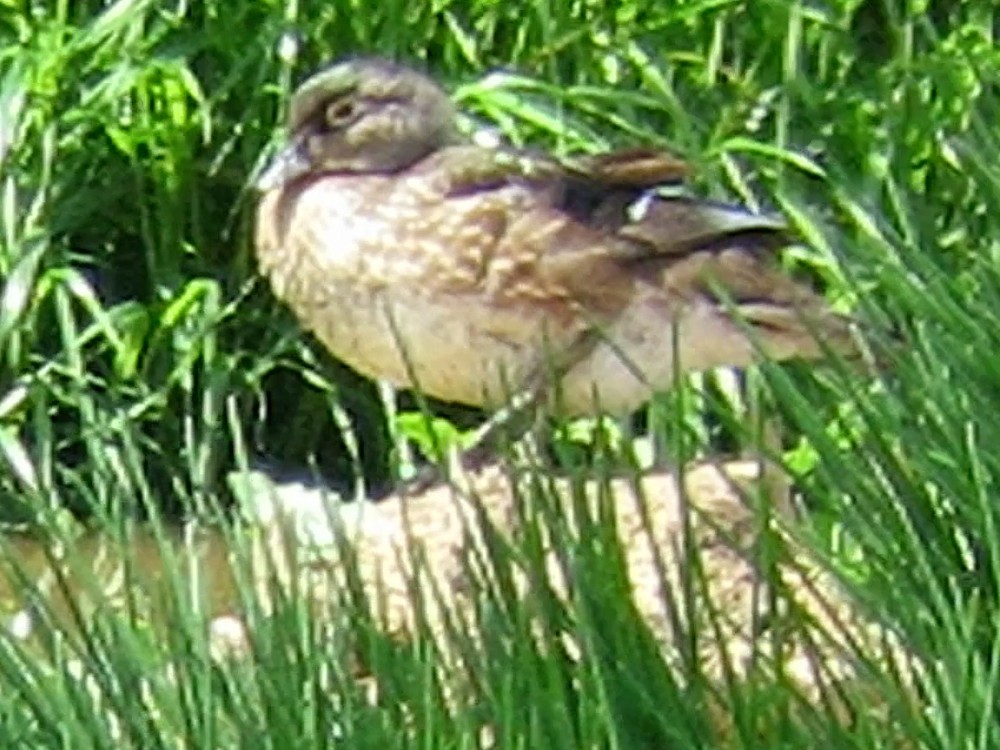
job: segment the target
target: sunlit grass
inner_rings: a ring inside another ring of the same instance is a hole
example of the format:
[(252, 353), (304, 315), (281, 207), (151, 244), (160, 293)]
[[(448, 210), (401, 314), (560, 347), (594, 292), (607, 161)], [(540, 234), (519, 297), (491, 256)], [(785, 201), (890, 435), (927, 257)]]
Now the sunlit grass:
[[(878, 658), (867, 667), (886, 711), (865, 713), (866, 696), (855, 696), (847, 727), (833, 700), (810, 706), (779, 678), (714, 684), (691, 661), (668, 667), (633, 610), (600, 518), (581, 535), (561, 526), (540, 476), (531, 530), (514, 551), (497, 541), (478, 562), (483, 642), (468, 640), (453, 622), (472, 688), (456, 703), (436, 674), (442, 659), (428, 631), (403, 644), (382, 634), (362, 601), (345, 601), (332, 633), (305, 614), (304, 596), (294, 592), (266, 613), (245, 590), (253, 652), (246, 662), (217, 661), (205, 636), (208, 617), (182, 595), (186, 577), (177, 574), (167, 635), (130, 613), (80, 613), (73, 625), (84, 637), (55, 636), (42, 652), (7, 637), (0, 645), (0, 744), (13, 747), (479, 746), (488, 731), (505, 747), (1000, 747), (996, 720), (998, 533), (996, 502), (1000, 352), (1000, 174), (995, 165), (1000, 57), (995, 47), (996, 11), (983, 0), (916, 15), (902, 2), (758, 3), (381, 3), (164, 3), (36, 2), (0, 7), (0, 189), (0, 492), (5, 520), (36, 523), (69, 543), (83, 518), (113, 537), (131, 517), (219, 518), (234, 541), (228, 473), (262, 457), (280, 468), (318, 473), (335, 489), (384, 490), (406, 466), (401, 435), (428, 446), (413, 402), (402, 399), (400, 421), (388, 425), (377, 389), (328, 359), (255, 280), (248, 230), (254, 197), (248, 181), (261, 164), (295, 82), (327, 59), (370, 51), (424, 64), (451, 86), (473, 125), (495, 127), (507, 138), (568, 153), (642, 142), (676, 151), (695, 165), (694, 192), (784, 213), (806, 242), (783, 261), (815, 279), (834, 303), (864, 319), (884, 366), (877, 376), (843, 367), (766, 366), (752, 376), (751, 399), (780, 422), (805, 513), (789, 532), (815, 550), (867, 616), (891, 629), (921, 666), (909, 685), (906, 665)], [(652, 406), (648, 421), (672, 456), (688, 458), (753, 449), (759, 430), (742, 398), (708, 377)], [(592, 585), (567, 602), (541, 584), (518, 602), (503, 571), (510, 560), (542, 579), (544, 529), (561, 540), (562, 563)], [(352, 673), (351, 648), (378, 674), (382, 696), (373, 704)], [(685, 606), (709, 606), (694, 578), (676, 595)], [(476, 418), (444, 408), (436, 415), (465, 430)], [(570, 623), (581, 653), (566, 653), (561, 636)], [(727, 708), (729, 730), (720, 730), (716, 706)], [(585, 446), (591, 465), (600, 466), (599, 447)]]

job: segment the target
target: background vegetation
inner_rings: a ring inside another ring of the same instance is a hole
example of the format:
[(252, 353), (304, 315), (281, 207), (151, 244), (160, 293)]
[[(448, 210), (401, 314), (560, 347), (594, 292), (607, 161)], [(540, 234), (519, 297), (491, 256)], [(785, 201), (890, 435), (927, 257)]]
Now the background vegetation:
[[(330, 59), (367, 51), (424, 65), (450, 85), (473, 122), (563, 152), (642, 142), (676, 150), (697, 165), (697, 192), (785, 212), (809, 242), (784, 260), (815, 277), (835, 303), (869, 321), (876, 339), (895, 339), (885, 373), (877, 378), (794, 366), (762, 368), (754, 396), (773, 403), (787, 429), (789, 462), (812, 510), (802, 531), (872, 616), (892, 627), (928, 666), (911, 706), (891, 671), (883, 676), (892, 720), (842, 733), (832, 715), (814, 714), (805, 732), (767, 709), (728, 739), (734, 747), (888, 747), (904, 735), (910, 748), (998, 747), (997, 487), (1000, 395), (1000, 170), (996, 166), (1000, 71), (997, 11), (988, 0), (940, 3), (897, 0), (601, 2), (586, 1), (296, 2), (0, 0), (0, 499), (7, 520), (164, 511), (174, 516), (227, 505), (226, 473), (249, 458), (287, 469), (311, 467), (336, 486), (350, 487), (359, 472), (373, 490), (388, 485), (399, 468), (399, 423), (386, 421), (376, 389), (329, 359), (255, 277), (248, 232), (254, 197), (248, 182), (266, 158), (295, 81)], [(165, 746), (172, 735), (204, 748), (240, 742), (328, 742), (334, 723), (360, 746), (399, 746), (419, 735), (425, 746), (472, 746), (471, 730), (431, 700), (416, 736), (395, 728), (409, 720), (342, 693), (349, 710), (332, 718), (316, 676), (326, 656), (306, 621), (293, 618), (275, 637), (298, 638), (296, 649), (262, 653), (252, 691), (234, 675), (184, 672), (184, 694), (160, 693), (160, 711), (126, 727), (140, 747)], [(577, 719), (594, 733), (580, 737), (551, 724), (551, 746), (715, 746), (723, 741), (704, 726), (704, 706), (663, 675), (649, 684), (647, 714), (660, 716), (643, 742), (612, 731), (627, 724), (624, 704), (595, 689), (580, 700)], [(30, 746), (102, 747), (113, 741), (95, 717), (43, 731), (44, 718), (87, 715), (85, 700), (67, 679), (42, 675), (7, 654), (0, 661), (0, 678), (30, 701), (2, 704), (0, 731)], [(648, 420), (680, 455), (742, 448), (754, 433), (736, 429), (745, 408), (710, 383), (666, 398)], [(128, 717), (140, 641), (111, 632), (94, 641), (109, 701)], [(423, 654), (391, 652), (399, 672), (419, 673)], [(204, 646), (177, 636), (186, 664), (200, 664)], [(400, 677), (400, 696), (435, 694)], [(312, 692), (281, 714), (282, 698)], [(461, 428), (470, 416), (441, 410)]]

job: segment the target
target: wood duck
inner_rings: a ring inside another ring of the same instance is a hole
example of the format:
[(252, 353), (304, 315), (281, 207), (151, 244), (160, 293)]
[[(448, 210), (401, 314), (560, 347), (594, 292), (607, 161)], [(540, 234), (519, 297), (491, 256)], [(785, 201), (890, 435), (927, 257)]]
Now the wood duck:
[(539, 389), (566, 414), (629, 413), (682, 373), (720, 366), (746, 366), (758, 359), (816, 358), (831, 350), (848, 356), (857, 352), (853, 322), (831, 310), (822, 297), (775, 266), (775, 251), (793, 241), (782, 221), (718, 203), (662, 193), (658, 188), (683, 182), (687, 167), (671, 155), (643, 147), (562, 160), (534, 150), (474, 145), (458, 134), (455, 109), (446, 92), (425, 74), (382, 59), (361, 58), (335, 64), (308, 78), (292, 96), (285, 146), (257, 182), (262, 194), (256, 220), (256, 255), (275, 292), (334, 355), (361, 373), (444, 400), (493, 408), (524, 389)]

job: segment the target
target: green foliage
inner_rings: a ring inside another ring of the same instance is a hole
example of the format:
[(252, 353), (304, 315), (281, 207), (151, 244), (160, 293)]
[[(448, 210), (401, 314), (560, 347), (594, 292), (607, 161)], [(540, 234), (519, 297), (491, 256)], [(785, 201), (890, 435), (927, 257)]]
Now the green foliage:
[(215, 494), (239, 444), (293, 466), (313, 460), (324, 475), (346, 481), (359, 468), (375, 487), (391, 479), (393, 434), (372, 388), (327, 361), (255, 280), (249, 237), (253, 198), (248, 178), (261, 167), (291, 87), (309, 70), (339, 55), (373, 52), (421, 62), (457, 86), (456, 97), (480, 123), (496, 123), (510, 138), (572, 152), (640, 141), (674, 149), (696, 163), (698, 190), (784, 210), (811, 246), (788, 254), (788, 261), (815, 277), (844, 308), (857, 308), (863, 296), (874, 330), (907, 324), (891, 284), (917, 283), (907, 258), (923, 248), (959, 283), (974, 286), (988, 245), (988, 183), (963, 167), (990, 117), (986, 78), (999, 67), (986, 17), (935, 18), (876, 3), (786, 4), (527, 4), (387, 4), (374, 11), (343, 3), (165, 6), (148, 2), (38, 4), (2, 12), (13, 44), (0, 52), (5, 233), (0, 268), (5, 278), (0, 334), (5, 376), (4, 445), (22, 477), (1, 483), (12, 498), (30, 489), (51, 502), (83, 508), (89, 501), (69, 487), (84, 469), (104, 477), (89, 487), (119, 485), (111, 456), (131, 442), (143, 468), (130, 482), (187, 503)]
[[(5, 518), (205, 511), (225, 503), (225, 473), (259, 455), (292, 467), (312, 467), (337, 485), (385, 486), (402, 470), (403, 437), (430, 455), (469, 426), (469, 418), (435, 407), (432, 422), (407, 405), (391, 421), (375, 388), (327, 358), (255, 278), (251, 249), (252, 175), (264, 165), (294, 82), (330, 58), (373, 52), (423, 64), (451, 85), (474, 125), (496, 126), (509, 138), (566, 152), (643, 142), (675, 150), (696, 165), (696, 191), (784, 212), (805, 240), (784, 262), (815, 279), (835, 303), (867, 320), (883, 373), (766, 366), (753, 379), (752, 395), (783, 421), (791, 465), (811, 511), (800, 533), (843, 575), (851, 593), (930, 664), (919, 685), (920, 710), (907, 706), (890, 672), (891, 730), (860, 718), (852, 735), (819, 710), (802, 727), (789, 719), (794, 698), (774, 685), (728, 696), (742, 720), (730, 747), (759, 747), (754, 709), (789, 734), (769, 746), (889, 747), (903, 734), (909, 747), (1000, 747), (996, 713), (1000, 515), (996, 509), (1000, 327), (1000, 171), (997, 167), (1000, 66), (996, 9), (986, 0), (938, 3), (897, 0), (602, 2), (362, 2), (354, 0), (255, 3), (30, 0), (0, 3), (0, 490)], [(428, 746), (474, 746), (481, 718), (447, 711), (423, 679), (434, 652), (371, 640), (393, 674), (400, 707), (367, 705), (352, 679), (337, 684), (344, 706), (331, 717), (321, 676), (331, 648), (303, 617), (261, 621), (254, 677), (215, 670), (196, 636), (163, 645), (112, 622), (99, 624), (85, 653), (107, 702), (101, 704), (59, 670), (45, 672), (6, 641), (0, 651), (4, 745), (31, 747), (121, 746), (97, 717), (114, 712), (135, 747), (165, 746), (182, 734), (194, 746), (323, 746), (338, 731), (372, 748), (416, 742), (398, 727), (417, 720)], [(508, 611), (476, 668), (491, 725), (507, 728), (503, 746), (718, 746), (699, 703), (652, 657), (633, 618), (621, 631), (601, 620), (616, 600), (612, 581), (572, 615), (592, 640), (580, 662), (534, 651)], [(673, 457), (752, 447), (760, 432), (744, 400), (708, 377), (654, 405), (643, 420)], [(182, 668), (184, 690), (154, 684), (156, 713), (133, 690), (165, 649)], [(562, 427), (560, 447), (576, 463), (587, 425)], [(600, 555), (583, 550), (577, 559), (596, 577)], [(536, 605), (553, 618), (568, 616), (545, 599)], [(527, 720), (521, 714), (525, 694), (539, 707)], [(569, 728), (554, 706), (578, 710)], [(268, 647), (268, 635), (299, 650)]]

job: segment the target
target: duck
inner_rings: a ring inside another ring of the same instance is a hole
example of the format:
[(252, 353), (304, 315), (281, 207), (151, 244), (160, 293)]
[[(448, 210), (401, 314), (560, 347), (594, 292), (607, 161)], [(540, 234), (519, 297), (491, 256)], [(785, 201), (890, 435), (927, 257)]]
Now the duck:
[(458, 111), (445, 89), (425, 72), (375, 56), (335, 62), (306, 78), (291, 97), (282, 147), (255, 181), (259, 193), (254, 232), (256, 259), (275, 294), (334, 356), (361, 374), (446, 401), (497, 410), (519, 392), (531, 394), (566, 416), (631, 413), (686, 374), (724, 366), (743, 368), (761, 360), (818, 359), (833, 354), (854, 357), (859, 351), (854, 319), (835, 311), (820, 293), (780, 268), (778, 253), (797, 240), (781, 218), (686, 194), (689, 166), (673, 154), (645, 145), (562, 158), (536, 148), (478, 143), (460, 132)]

